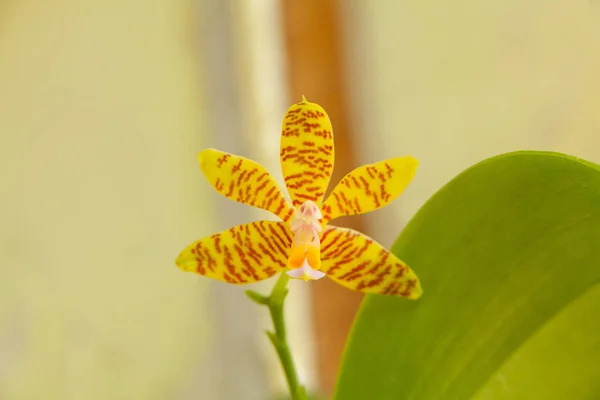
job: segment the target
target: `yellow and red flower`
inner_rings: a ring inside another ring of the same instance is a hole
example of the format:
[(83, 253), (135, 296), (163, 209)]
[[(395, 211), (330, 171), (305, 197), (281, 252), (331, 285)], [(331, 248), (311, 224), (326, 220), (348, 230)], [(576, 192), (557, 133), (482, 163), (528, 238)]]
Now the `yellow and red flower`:
[(347, 288), (363, 292), (396, 295), (414, 299), (420, 297), (422, 291), (418, 278), (408, 266), (374, 240), (355, 230), (329, 225), (330, 221), (342, 216), (366, 213), (383, 207), (401, 194), (415, 175), (418, 161), (410, 156), (399, 157), (360, 167), (347, 174), (323, 202), (334, 166), (334, 143), (331, 123), (324, 109), (317, 104), (308, 102), (303, 96), (302, 102), (292, 105), (285, 115), (282, 128), (280, 154), (282, 172), (291, 200), (287, 198), (277, 183), (262, 165), (249, 159), (213, 149), (204, 150), (199, 155), (200, 166), (211, 185), (221, 194), (236, 201), (267, 210), (281, 218), (280, 222), (260, 221), (236, 226), (193, 243), (180, 254), (175, 263), (181, 269), (230, 283), (243, 284), (264, 280), (284, 270), (291, 278), (309, 280), (326, 276)]

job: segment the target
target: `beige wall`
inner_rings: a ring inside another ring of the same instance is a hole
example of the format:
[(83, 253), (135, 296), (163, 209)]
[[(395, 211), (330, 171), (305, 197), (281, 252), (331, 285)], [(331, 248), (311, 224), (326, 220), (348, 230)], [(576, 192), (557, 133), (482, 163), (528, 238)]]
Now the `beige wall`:
[(207, 383), (200, 364), (206, 349), (210, 324), (204, 300), (206, 282), (177, 270), (173, 261), (182, 246), (211, 231), (212, 220), (199, 181), (196, 154), (203, 144), (203, 109), (192, 23), (192, 1), (85, 1), (71, 0), (30, 2), (11, 0), (2, 2), (0, 17), (0, 376), (0, 399), (165, 399), (186, 398)]
[(364, 163), (408, 153), (418, 157), (421, 163), (416, 179), (399, 203), (372, 216), (373, 226), (386, 243), (392, 243), (401, 227), (429, 196), (455, 175), (473, 163), (496, 154), (519, 149), (540, 149), (566, 152), (600, 162), (600, 8), (597, 1), (547, 0), (512, 0), (496, 1), (466, 0), (450, 2), (412, 1), (370, 1), (354, 0), (341, 6), (347, 18), (348, 48), (352, 71), (349, 78), (356, 122), (360, 127), (363, 150), (360, 155)]

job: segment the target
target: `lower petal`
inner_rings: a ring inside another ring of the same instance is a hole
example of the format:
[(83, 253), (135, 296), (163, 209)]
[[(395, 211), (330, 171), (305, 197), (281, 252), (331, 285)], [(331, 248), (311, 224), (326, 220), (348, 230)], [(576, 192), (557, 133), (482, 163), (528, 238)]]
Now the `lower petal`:
[(371, 238), (357, 231), (347, 228), (329, 226), (325, 231), (321, 239), (321, 253), (322, 265), (321, 269), (330, 278), (341, 285), (350, 289), (366, 293), (393, 295), (414, 299), (419, 298), (422, 294), (422, 289), (418, 277), (407, 265)]
[(230, 283), (241, 284), (254, 282), (266, 279), (285, 269), (289, 250), (292, 242), (291, 233), (286, 223), (282, 222), (260, 221), (237, 226), (197, 241), (188, 246), (179, 256), (176, 261), (177, 266), (184, 271), (200, 274), (215, 279)]

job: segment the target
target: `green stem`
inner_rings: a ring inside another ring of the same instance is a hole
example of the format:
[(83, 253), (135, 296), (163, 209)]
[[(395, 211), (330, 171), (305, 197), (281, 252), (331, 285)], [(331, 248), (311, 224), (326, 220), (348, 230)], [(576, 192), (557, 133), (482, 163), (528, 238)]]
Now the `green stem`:
[(285, 373), (292, 400), (306, 400), (307, 396), (304, 387), (300, 385), (296, 369), (286, 337), (286, 330), (284, 316), (284, 301), (288, 292), (287, 285), (289, 278), (285, 272), (282, 272), (271, 292), (270, 296), (263, 296), (251, 290), (245, 292), (251, 299), (257, 303), (268, 307), (273, 322), (274, 332), (267, 331), (267, 335), (275, 348)]

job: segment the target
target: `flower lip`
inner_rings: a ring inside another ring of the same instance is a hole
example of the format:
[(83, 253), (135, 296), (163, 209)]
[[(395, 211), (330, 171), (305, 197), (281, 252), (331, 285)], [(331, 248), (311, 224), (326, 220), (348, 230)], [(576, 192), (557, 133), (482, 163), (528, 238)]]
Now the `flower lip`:
[(327, 275), (323, 272), (312, 268), (308, 262), (308, 259), (305, 259), (301, 267), (287, 271), (287, 275), (293, 279), (298, 279), (306, 281), (313, 280), (317, 280), (322, 278)]

